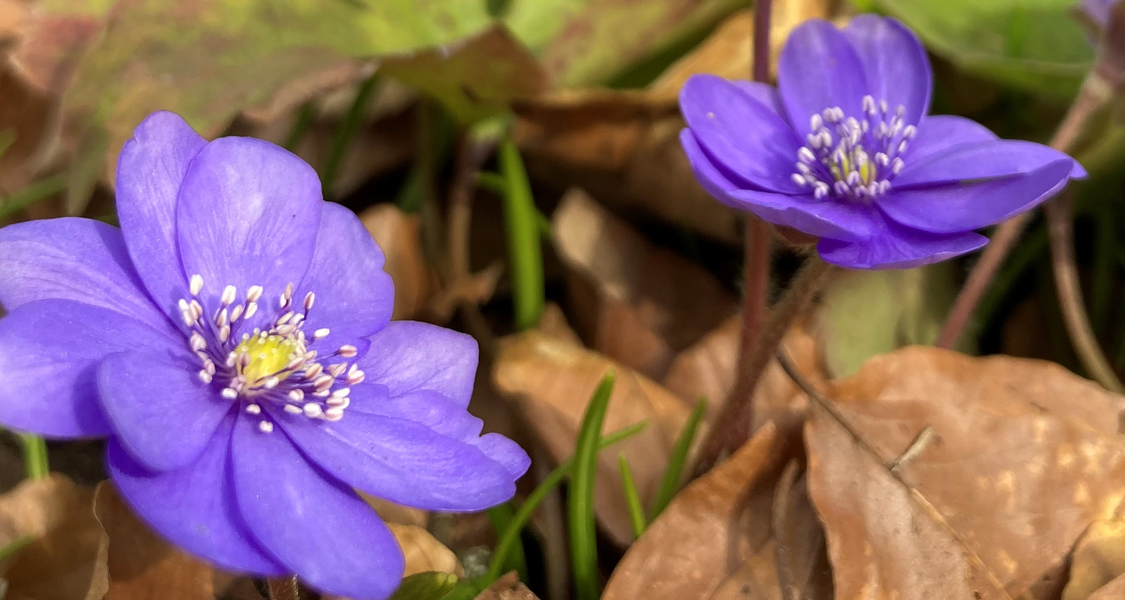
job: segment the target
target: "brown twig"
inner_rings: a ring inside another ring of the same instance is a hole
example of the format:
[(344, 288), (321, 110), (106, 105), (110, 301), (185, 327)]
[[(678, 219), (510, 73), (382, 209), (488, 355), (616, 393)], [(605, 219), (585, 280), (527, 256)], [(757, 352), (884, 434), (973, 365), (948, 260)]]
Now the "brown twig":
[(789, 328), (812, 306), (813, 300), (835, 268), (813, 254), (796, 275), (781, 299), (771, 312), (770, 317), (763, 329), (751, 358), (739, 373), (734, 386), (701, 448), (693, 471), (693, 478), (708, 472), (722, 457), (736, 449), (749, 437), (752, 421), (754, 392), (762, 375)]
[(296, 576), (287, 576), (285, 577), (271, 578), (267, 580), (267, 585), (270, 600), (302, 600), (299, 583)]
[(777, 576), (784, 600), (801, 600), (801, 595), (796, 585), (789, 553), (790, 521), (790, 515), (789, 510), (792, 490), (800, 470), (800, 465), (797, 460), (790, 460), (783, 471), (775, 491), (772, 509), (772, 524), (775, 546)]
[[(935, 344), (942, 348), (953, 348), (963, 335), (980, 300), (988, 290), (996, 274), (1031, 219), (1031, 213), (1024, 213), (1005, 222), (996, 228), (991, 240), (957, 297)], [(1066, 153), (1073, 152), (1090, 118), (1102, 109), (1112, 96), (1110, 87), (1100, 76), (1092, 73), (1084, 83), (1050, 143), (1051, 147)]]
[(1052, 269), (1055, 276), (1056, 288), (1061, 310), (1069, 336), (1079, 358), (1093, 379), (1108, 390), (1117, 393), (1125, 393), (1125, 388), (1106, 358), (1092, 329), (1086, 310), (1074, 254), (1072, 212), (1073, 194), (1064, 194), (1046, 206)]
[(751, 359), (765, 320), (767, 299), (770, 275), (771, 245), (771, 233), (769, 224), (751, 215), (747, 215), (745, 238), (742, 320), (738, 366), (736, 373), (741, 374), (745, 372)]

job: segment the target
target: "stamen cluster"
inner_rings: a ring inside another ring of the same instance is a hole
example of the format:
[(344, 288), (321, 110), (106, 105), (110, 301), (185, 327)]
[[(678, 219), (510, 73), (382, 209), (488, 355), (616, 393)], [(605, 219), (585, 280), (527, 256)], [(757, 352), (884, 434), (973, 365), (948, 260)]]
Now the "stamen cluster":
[[(273, 402), (292, 414), (302, 414), (311, 419), (340, 420), (349, 404), (350, 387), (364, 381), (364, 372), (347, 360), (357, 357), (358, 349), (353, 345), (341, 345), (331, 353), (320, 356), (317, 345), (331, 333), (327, 328), (317, 329), (308, 337), (302, 329), (315, 302), (315, 293), (307, 292), (300, 307), (293, 305), (294, 286), (291, 282), (279, 296), (276, 313), (267, 328), (254, 327), (252, 331), (241, 331), (258, 312), (263, 292), (262, 286), (255, 285), (248, 288), (241, 303), (236, 303), (238, 291), (234, 285), (226, 285), (220, 297), (220, 305), (207, 317), (199, 296), (204, 286), (203, 278), (197, 274), (190, 278), (191, 299), (181, 299), (178, 304), (183, 322), (190, 332), (188, 344), (200, 361), (199, 379), (206, 384), (217, 382), (224, 385), (220, 393), (224, 399), (245, 401), (245, 412), (254, 415), (262, 414), (262, 402)], [(273, 422), (263, 418), (258, 428), (265, 434), (273, 430)], [(330, 359), (342, 359), (329, 365)]]

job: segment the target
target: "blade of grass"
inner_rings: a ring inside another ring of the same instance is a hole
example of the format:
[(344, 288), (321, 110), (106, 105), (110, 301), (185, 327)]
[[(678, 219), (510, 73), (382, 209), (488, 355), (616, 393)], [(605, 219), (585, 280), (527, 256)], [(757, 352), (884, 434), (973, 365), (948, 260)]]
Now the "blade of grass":
[(30, 479), (44, 479), (49, 477), (50, 473), (47, 450), (44, 439), (37, 435), (22, 433), (18, 434), (23, 451), (26, 475)]
[(0, 156), (2, 156), (12, 144), (14, 144), (16, 137), (15, 131), (11, 129), (0, 130)]
[[(522, 581), (528, 581), (528, 575), (526, 561), (526, 556), (520, 536), (516, 535), (511, 550), (505, 560), (502, 567), (503, 572), (516, 571)], [(489, 518), (498, 536), (502, 535), (511, 525), (515, 513), (510, 502), (495, 506), (487, 510)]]
[(536, 327), (544, 308), (545, 300), (544, 281), (538, 224), (536, 218), (536, 208), (525, 168), (517, 147), (509, 134), (500, 144), (498, 155), (501, 174), (505, 180), (504, 210), (513, 284), (515, 322), (518, 329), (524, 330)]
[[(520, 506), (499, 539), (491, 561), (486, 580), (492, 582), (499, 578), (504, 572), (503, 568), (507, 555), (514, 546), (522, 530), (531, 517), (534, 511), (547, 495), (569, 475), (574, 465), (574, 456), (567, 459), (547, 475)], [(647, 421), (643, 421), (617, 430), (601, 437), (598, 447), (599, 451), (607, 447), (620, 442), (642, 431), (647, 425)]]
[(706, 411), (707, 401), (706, 397), (701, 397), (694, 407), (675, 442), (664, 474), (650, 510), (648, 522), (652, 522), (659, 516), (672, 500), (679, 489), (685, 464), (700, 423)]
[(496, 173), (482, 171), (477, 173), (477, 185), (492, 192), (501, 196), (505, 196), (508, 192), (507, 185), (507, 180), (502, 176)]
[(12, 557), (20, 550), (36, 539), (30, 535), (25, 535), (17, 538), (0, 549), (0, 564)]
[(647, 526), (644, 510), (629, 463), (624, 453), (619, 453), (619, 467), (625, 497), (634, 534), (638, 538), (642, 535)]
[(291, 152), (295, 152), (296, 148), (304, 138), (310, 129), (316, 114), (316, 109), (314, 103), (310, 101), (302, 105), (299, 109), (288, 134), (284, 142), (283, 147)]
[(66, 189), (66, 178), (60, 175), (47, 178), (31, 184), (4, 199), (0, 204), (0, 219), (7, 217), (34, 203), (47, 198)]
[(338, 126), (333, 139), (328, 158), (321, 177), (324, 197), (329, 197), (331, 188), (338, 174), (349, 147), (361, 123), (365, 111), (375, 89), (378, 79), (378, 73), (371, 76), (361, 84), (347, 113)]
[(567, 497), (571, 554), (577, 600), (598, 600), (598, 570), (596, 540), (596, 528), (593, 501), (597, 463), (597, 453), (598, 439), (604, 422), (615, 381), (615, 375), (612, 371), (606, 373), (594, 393), (588, 405), (578, 434), (574, 459), (574, 469)]

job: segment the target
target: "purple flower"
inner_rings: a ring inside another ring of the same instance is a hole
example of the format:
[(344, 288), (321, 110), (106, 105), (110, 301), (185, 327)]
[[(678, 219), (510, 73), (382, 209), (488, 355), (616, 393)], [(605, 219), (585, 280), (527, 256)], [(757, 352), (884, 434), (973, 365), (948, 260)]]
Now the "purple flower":
[(957, 116), (927, 116), (931, 87), (931, 70), (926, 53), (914, 34), (894, 19), (865, 15), (853, 19), (843, 31), (823, 20), (808, 21), (793, 31), (780, 56), (779, 88), (746, 81), (730, 81), (711, 75), (692, 76), (681, 91), (680, 105), (688, 126), (680, 138), (697, 178), (708, 192), (729, 206), (749, 211), (769, 222), (819, 237), (818, 252), (827, 262), (855, 269), (902, 268), (928, 264), (981, 248), (989, 240), (972, 231), (997, 223), (1030, 209), (1059, 191), (1070, 179), (1086, 176), (1075, 160), (1050, 148), (1029, 142), (1001, 140), (981, 125)]
[(122, 151), (116, 180), (120, 229), (77, 217), (23, 223), (0, 229), (0, 302), (11, 312), (0, 321), (0, 423), (55, 438), (109, 436), (108, 468), (117, 490), (146, 522), (174, 543), (222, 568), (269, 577), (292, 573), (324, 592), (360, 599), (384, 599), (396, 588), (404, 568), (403, 554), (386, 526), (352, 489), (424, 510), (475, 511), (509, 500), (530, 459), (515, 443), (496, 434), (480, 435), (482, 423), (466, 411), (477, 365), (477, 343), (465, 335), (418, 322), (390, 322), (393, 292), (382, 253), (355, 215), (340, 205), (322, 202), (317, 174), (297, 156), (261, 140), (230, 137), (207, 143), (178, 116), (164, 111), (146, 118)]
[(1100, 28), (1104, 30), (1109, 19), (1111, 8), (1118, 0), (1080, 0), (1079, 7)]

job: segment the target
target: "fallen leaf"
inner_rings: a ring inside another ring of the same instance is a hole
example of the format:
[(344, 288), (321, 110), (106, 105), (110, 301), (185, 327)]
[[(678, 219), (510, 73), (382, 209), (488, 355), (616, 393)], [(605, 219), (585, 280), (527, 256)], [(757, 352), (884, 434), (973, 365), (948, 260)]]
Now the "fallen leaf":
[(109, 482), (104, 482), (98, 486), (94, 503), (94, 511), (109, 540), (107, 557), (109, 585), (105, 600), (148, 600), (154, 598), (165, 600), (212, 600), (214, 596), (213, 568), (172, 546), (156, 535), (134, 515)]
[(98, 565), (97, 558), (102, 532), (93, 513), (93, 490), (75, 484), (60, 474), (52, 474), (48, 479), (26, 480), (14, 489), (0, 497), (0, 549), (24, 537), (28, 542), (0, 567), (0, 579), (7, 580), (7, 590), (4, 596), (7, 600), (70, 600), (99, 597), (105, 593), (105, 565)]
[(426, 263), (421, 244), (421, 223), (418, 216), (405, 214), (393, 204), (379, 204), (364, 211), (360, 216), (361, 221), (379, 245), (386, 257), (385, 271), (391, 276), (395, 286), (395, 303), (392, 319), (409, 319), (421, 312), (437, 288), (436, 276)]
[(651, 378), (658, 379), (665, 374), (675, 354), (694, 343), (719, 324), (724, 316), (736, 311), (736, 299), (716, 278), (701, 267), (671, 251), (654, 246), (624, 221), (613, 216), (581, 190), (572, 188), (563, 198), (552, 219), (552, 238), (562, 261), (569, 269), (574, 283), (567, 288), (576, 311), (577, 325), (594, 349)]
[(429, 520), (430, 513), (426, 510), (405, 506), (372, 496), (363, 492), (357, 492), (379, 515), (385, 522), (418, 527), (425, 529)]
[(1069, 578), (1061, 600), (1087, 600), (1097, 591), (1108, 585), (1115, 579), (1125, 575), (1125, 521), (1099, 521), (1092, 524), (1077, 542), (1072, 554)]
[[(833, 404), (849, 429), (818, 408), (806, 429), (810, 494), (826, 528), (838, 599), (896, 596), (902, 600), (937, 598), (1058, 598), (1072, 547), (1091, 523), (1116, 517), (1125, 494), (1125, 461), (1117, 432), (1119, 416), (1125, 408), (1125, 400), (1050, 363), (1006, 357), (974, 358), (934, 348), (911, 347), (872, 359), (854, 376), (831, 385)], [(931, 442), (919, 448), (914, 444), (925, 429), (932, 428)]]
[(459, 561), (453, 551), (441, 544), (424, 528), (412, 525), (404, 525), (391, 522), (388, 526), (402, 549), (406, 559), (406, 565), (404, 577), (424, 572), (444, 572), (464, 577), (464, 572)]
[(683, 489), (637, 541), (629, 549), (610, 577), (602, 596), (602, 600), (709, 598), (727, 578), (767, 545), (771, 537), (770, 511), (774, 485), (781, 467), (796, 448), (784, 441), (772, 425), (766, 425), (725, 461)]
[[(562, 461), (572, 455), (582, 417), (593, 392), (606, 372), (611, 369), (618, 375), (603, 429), (608, 432), (646, 420), (650, 423), (645, 430), (616, 447), (629, 461), (642, 499), (647, 502), (655, 493), (666, 466), (672, 444), (687, 418), (689, 408), (654, 382), (599, 354), (536, 331), (529, 331), (503, 340), (493, 368), (493, 379), (498, 390), (511, 397), (555, 461)], [(624, 545), (634, 539), (622, 490), (615, 452), (600, 455), (595, 492), (595, 510), (600, 523), (615, 542)]]
[(538, 600), (538, 597), (529, 590), (524, 584), (519, 581), (518, 576), (515, 572), (511, 572), (502, 577), (475, 597), (475, 600)]
[(1088, 600), (1117, 600), (1125, 596), (1125, 575), (1115, 579), (1111, 582), (1091, 595)]

